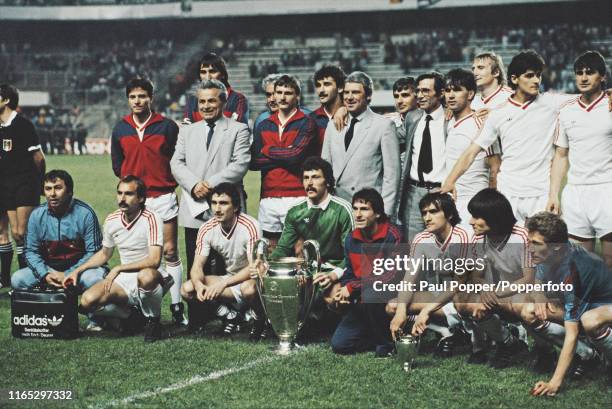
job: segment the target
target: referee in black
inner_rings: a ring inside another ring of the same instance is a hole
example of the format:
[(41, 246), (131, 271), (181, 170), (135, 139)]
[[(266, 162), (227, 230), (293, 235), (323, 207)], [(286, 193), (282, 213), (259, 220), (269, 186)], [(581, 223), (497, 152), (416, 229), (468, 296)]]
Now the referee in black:
[[(16, 250), (20, 268), (26, 267), (24, 251), (24, 237), (29, 216), (32, 211), (39, 203), (42, 176), (45, 172), (45, 159), (39, 141), (38, 136), (32, 123), (16, 111), (19, 100), (19, 95), (16, 87), (3, 83), (0, 87), (0, 211), (7, 213), (13, 239), (16, 244)], [(12, 259), (12, 248), (7, 248), (11, 253), (0, 251), (0, 259), (4, 268), (5, 259), (9, 258), (8, 265), (10, 269), (10, 256)], [(2, 281), (11, 273), (2, 269)]]

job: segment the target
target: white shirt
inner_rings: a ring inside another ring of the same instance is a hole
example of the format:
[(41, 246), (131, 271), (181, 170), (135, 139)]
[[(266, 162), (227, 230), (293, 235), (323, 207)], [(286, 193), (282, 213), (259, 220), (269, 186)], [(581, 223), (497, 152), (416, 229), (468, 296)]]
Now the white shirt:
[[(445, 141), (444, 132), (445, 120), (443, 107), (440, 106), (430, 114), (432, 119), (429, 123), (429, 128), (431, 137), (432, 153), (432, 162), (433, 166), (431, 172), (423, 175), (425, 182), (441, 183), (446, 178), (447, 172), (445, 160)], [(418, 161), (424, 130), (425, 130), (427, 113), (423, 111), (423, 114), (419, 121), (414, 134), (411, 154), (412, 158), (410, 173), (411, 180), (419, 181), (418, 172)]]
[(471, 108), (475, 111), (485, 108), (494, 108), (505, 102), (513, 94), (513, 90), (509, 87), (500, 85), (492, 94), (485, 98), (482, 97), (482, 94), (477, 95), (474, 99), (471, 104)]
[(232, 275), (237, 273), (249, 264), (249, 260), (251, 260), (254, 246), (256, 241), (261, 237), (261, 230), (257, 220), (246, 214), (240, 213), (229, 232), (224, 231), (220, 223), (214, 218), (208, 221), (200, 227), (197, 238), (195, 254), (208, 257), (212, 248), (223, 257), (225, 264), (227, 273)]
[(116, 247), (119, 252), (121, 264), (127, 264), (141, 261), (149, 256), (149, 246), (158, 246), (163, 247), (163, 222), (159, 216), (154, 212), (145, 208), (139, 214), (135, 219), (128, 223), (122, 211), (118, 210), (110, 214), (105, 221), (104, 226), (103, 247), (110, 248)]
[(511, 98), (490, 112), (479, 134), (474, 142), (484, 149), (488, 148), (499, 138), (502, 155), (502, 162), (497, 179), (498, 183), (498, 189), (507, 196), (532, 197), (548, 195), (551, 162), (553, 155), (553, 139), (559, 109), (566, 102), (577, 97), (574, 95), (546, 93), (537, 96), (534, 100), (521, 104)]
[(612, 182), (612, 114), (608, 109), (608, 99), (603, 91), (601, 96), (587, 106), (579, 98), (566, 105), (560, 110), (558, 134), (555, 140), (555, 145), (565, 148), (569, 148), (569, 160), (570, 166), (568, 174), (568, 184), (596, 184)]
[(530, 256), (527, 231), (525, 228), (515, 225), (511, 233), (506, 242), (496, 246), (491, 243), (485, 235), (478, 235), (473, 237), (471, 248), (472, 255), (475, 259), (480, 258), (486, 260), (485, 273), (484, 277), (487, 283), (496, 283), (500, 281), (515, 281), (523, 277), (523, 268), (534, 267)]
[(410, 251), (411, 257), (417, 260), (432, 260), (427, 263), (429, 268), (422, 268), (420, 279), (428, 281), (430, 283), (439, 283), (450, 280), (453, 276), (453, 269), (448, 269), (438, 268), (433, 261), (440, 260), (445, 264), (443, 260), (450, 260), (465, 259), (468, 254), (469, 246), (469, 235), (465, 230), (458, 226), (454, 226), (444, 243), (439, 242), (435, 234), (425, 231), (418, 233), (413, 240)]
[[(472, 113), (457, 121), (454, 117), (449, 121), (448, 126), (446, 145), (446, 168), (449, 170), (453, 168), (456, 162), (464, 151), (468, 148), (478, 134), (483, 122)], [(457, 180), (456, 184), (457, 196), (461, 197), (465, 196), (472, 197), (481, 190), (489, 187), (489, 169), (486, 163), (486, 157), (495, 154), (499, 154), (499, 146), (497, 141), (485, 151), (479, 152), (469, 169)]]

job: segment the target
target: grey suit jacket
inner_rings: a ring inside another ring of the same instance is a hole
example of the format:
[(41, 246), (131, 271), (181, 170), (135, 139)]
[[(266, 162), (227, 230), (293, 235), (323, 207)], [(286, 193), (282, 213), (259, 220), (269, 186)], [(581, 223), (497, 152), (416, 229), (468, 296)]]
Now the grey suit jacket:
[[(401, 220), (403, 213), (409, 185), (407, 182), (409, 180), (410, 170), (412, 163), (412, 159), (413, 143), (416, 129), (420, 120), (424, 114), (424, 110), (418, 109), (411, 112), (405, 117), (406, 141), (406, 154), (404, 159), (403, 170), (400, 185), (400, 193), (398, 217)], [(447, 132), (447, 125), (448, 121), (445, 120), (444, 133), (445, 142), (448, 135)]]
[(322, 153), (322, 158), (328, 161), (332, 164), (334, 176), (336, 180), (336, 195), (350, 202), (354, 193), (369, 186), (380, 192), (383, 198), (386, 213), (393, 219), (400, 176), (399, 146), (394, 123), (390, 120), (373, 112), (368, 108), (365, 113), (362, 121), (358, 124), (348, 150), (345, 150), (344, 139), (348, 126), (338, 133), (331, 120), (326, 130)]
[(171, 160), (171, 171), (181, 188), (182, 192), (179, 210), (179, 224), (184, 227), (199, 228), (203, 221), (193, 217), (186, 202), (191, 198), (191, 191), (198, 182), (205, 180), (211, 187), (223, 182), (229, 182), (240, 186), (241, 192), (243, 178), (248, 169), (250, 158), (250, 132), (247, 125), (222, 116), (216, 124), (209, 150), (206, 149), (206, 134), (205, 121), (200, 121), (190, 125), (182, 127), (179, 132), (175, 152)]

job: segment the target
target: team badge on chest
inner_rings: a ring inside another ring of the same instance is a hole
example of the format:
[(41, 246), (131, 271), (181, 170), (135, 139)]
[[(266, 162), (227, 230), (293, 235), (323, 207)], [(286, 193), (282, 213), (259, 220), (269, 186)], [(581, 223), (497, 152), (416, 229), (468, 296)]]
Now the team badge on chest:
[(12, 149), (12, 139), (3, 139), (2, 142), (2, 150), (6, 152), (10, 152)]

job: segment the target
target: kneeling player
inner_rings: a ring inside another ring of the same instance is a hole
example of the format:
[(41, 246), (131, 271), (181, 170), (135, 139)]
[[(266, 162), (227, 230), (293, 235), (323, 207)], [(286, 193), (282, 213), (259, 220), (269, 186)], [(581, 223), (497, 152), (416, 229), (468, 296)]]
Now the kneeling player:
[[(460, 219), (457, 209), (450, 195), (442, 193), (429, 193), (421, 199), (419, 205), (426, 230), (416, 235), (412, 243), (410, 256), (420, 266), (415, 270), (407, 271), (405, 281), (416, 285), (417, 289), (424, 284), (428, 284), (427, 291), (405, 291), (398, 294), (397, 302), (387, 303), (387, 313), (394, 316), (389, 327), (393, 337), (403, 328), (408, 319), (408, 314), (417, 314), (412, 330), (413, 335), (421, 335), (428, 327), (443, 336), (438, 344), (437, 353), (442, 356), (450, 356), (454, 345), (460, 340), (461, 331), (458, 330), (461, 322), (459, 315), (451, 301), (456, 292), (444, 290), (444, 283), (456, 278), (453, 269), (449, 271), (439, 266), (447, 260), (465, 259), (468, 252), (468, 233), (459, 227)], [(439, 286), (433, 290), (429, 290), (429, 284)], [(432, 265), (422, 265), (428, 261), (433, 261)], [(430, 320), (436, 321), (436, 324), (429, 324)]]
[[(529, 256), (527, 232), (523, 227), (518, 226), (510, 203), (503, 194), (494, 189), (486, 188), (477, 193), (468, 203), (468, 210), (472, 216), (470, 222), (474, 231), (471, 247), (471, 251), (475, 260), (482, 260), (487, 262), (481, 270), (475, 269), (471, 275), (472, 281), (495, 285), (502, 281), (517, 284), (534, 283), (534, 270)], [(466, 322), (485, 332), (489, 338), (496, 342), (496, 352), (490, 363), (494, 368), (503, 368), (509, 365), (512, 356), (527, 346), (510, 332), (509, 328), (502, 322), (502, 318), (508, 318), (514, 321), (520, 321), (520, 301), (510, 289), (498, 292), (492, 291), (479, 292), (480, 294), (461, 294), (455, 298), (455, 306)], [(474, 345), (474, 350), (469, 361), (473, 363), (486, 363), (486, 350), (480, 345)], [(518, 305), (513, 304), (518, 301)]]
[(106, 264), (112, 256), (115, 247), (118, 248), (121, 264), (112, 268), (106, 277), (83, 293), (80, 308), (82, 312), (109, 315), (114, 315), (120, 318), (127, 318), (129, 311), (128, 305), (140, 307), (147, 320), (145, 330), (144, 342), (152, 342), (161, 339), (161, 329), (160, 320), (163, 291), (161, 284), (163, 279), (158, 269), (161, 261), (163, 242), (163, 223), (159, 216), (145, 208), (146, 188), (142, 180), (134, 176), (129, 175), (122, 178), (117, 187), (117, 200), (119, 209), (108, 216), (105, 221), (102, 249), (63, 280), (64, 287), (75, 284), (83, 271)]
[[(582, 326), (595, 345), (599, 348), (608, 361), (608, 381), (612, 386), (612, 289), (609, 270), (602, 259), (577, 245), (569, 243), (567, 226), (562, 219), (552, 213), (540, 212), (527, 220), (531, 256), (536, 266), (536, 278), (539, 282), (571, 284), (572, 288), (565, 288), (561, 293), (564, 304), (562, 311), (543, 303), (535, 304), (533, 308), (538, 322), (532, 322), (533, 326), (546, 327), (548, 315), (563, 314), (565, 331), (563, 344), (554, 374), (548, 382), (538, 381), (531, 392), (535, 395), (555, 395), (560, 388), (577, 350), (579, 327)], [(590, 359), (595, 360), (593, 351)]]
[[(261, 236), (258, 222), (246, 214), (241, 212), (239, 190), (231, 183), (221, 183), (212, 190), (210, 202), (213, 218), (200, 227), (197, 238), (197, 245), (194, 261), (189, 280), (184, 283), (181, 289), (182, 296), (186, 301), (205, 303), (205, 311), (197, 317), (199, 321), (190, 323), (193, 331), (202, 332), (204, 326), (214, 312), (214, 301), (234, 305), (239, 310), (248, 305), (255, 311), (256, 318), (251, 335), (252, 340), (261, 339), (265, 326), (265, 319), (256, 290), (255, 280), (250, 279), (249, 261), (252, 256), (254, 244)], [(226, 274), (221, 276), (205, 274), (204, 267), (212, 249), (224, 258)], [(229, 334), (236, 332), (239, 317), (228, 317), (225, 324), (224, 333)]]
[[(353, 196), (352, 205), (356, 228), (345, 240), (345, 269), (340, 280), (340, 286), (335, 294), (334, 301), (340, 304), (351, 304), (347, 313), (338, 325), (331, 340), (332, 349), (335, 353), (348, 354), (365, 351), (376, 347), (377, 356), (384, 356), (393, 349), (388, 331), (389, 318), (385, 313), (385, 303), (368, 302), (362, 298), (362, 287), (369, 287), (370, 278), (372, 278), (371, 260), (389, 257), (400, 241), (400, 231), (390, 223), (384, 211), (384, 203), (381, 195), (375, 189), (367, 188), (358, 192)], [(365, 292), (371, 289), (365, 288)]]

